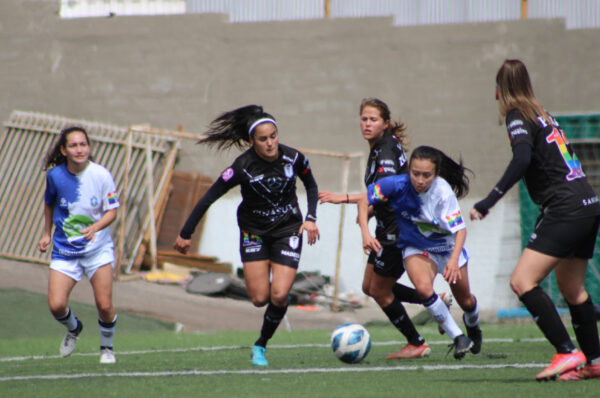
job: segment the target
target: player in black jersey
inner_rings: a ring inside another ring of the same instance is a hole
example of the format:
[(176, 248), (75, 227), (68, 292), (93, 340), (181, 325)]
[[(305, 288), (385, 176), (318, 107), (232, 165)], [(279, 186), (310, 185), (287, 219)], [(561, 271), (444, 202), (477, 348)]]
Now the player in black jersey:
[[(400, 350), (389, 355), (388, 359), (416, 358), (427, 356), (431, 353), (431, 349), (417, 331), (407, 314), (401, 301), (422, 304), (422, 301), (415, 289), (408, 287), (396, 282), (405, 271), (402, 256), (402, 250), (397, 248), (395, 244), (399, 233), (393, 209), (387, 204), (381, 204), (370, 209), (370, 216), (375, 215), (377, 222), (376, 235), (383, 247), (379, 253), (371, 252), (368, 258), (362, 285), (363, 292), (375, 300), (397, 329), (407, 338), (408, 344)], [(369, 142), (370, 150), (364, 181), (367, 186), (384, 177), (407, 172), (405, 149), (407, 143), (406, 128), (405, 124), (391, 120), (390, 110), (386, 103), (376, 98), (365, 98), (360, 103), (360, 124), (363, 138)], [(328, 191), (319, 192), (320, 203), (357, 203), (362, 194), (345, 195), (335, 194)], [(446, 303), (449, 303), (450, 295), (445, 295)]]
[[(588, 259), (592, 257), (599, 224), (600, 207), (597, 196), (588, 182), (577, 158), (557, 122), (544, 110), (535, 97), (525, 65), (520, 60), (506, 60), (498, 72), (496, 78), (496, 98), (499, 102), (500, 113), (504, 116), (513, 153), (513, 157), (501, 179), (487, 197), (474, 205), (470, 213), (472, 219), (480, 219), (486, 216), (489, 209), (522, 177), (535, 204), (541, 205), (541, 213), (536, 222), (535, 229), (512, 274), (510, 283), (513, 290), (529, 311), (544, 334), (557, 351), (550, 366), (536, 376), (536, 380), (548, 380), (558, 378), (562, 380), (578, 380), (600, 376), (600, 346), (594, 308), (591, 298), (585, 290), (584, 283)], [(576, 338), (583, 353), (575, 348), (551, 300), (538, 284), (554, 270), (558, 286), (569, 307)]]
[[(314, 244), (319, 237), (319, 231), (316, 225), (316, 210), (318, 199), (318, 189), (306, 157), (295, 149), (279, 144), (277, 124), (274, 118), (257, 105), (250, 105), (224, 113), (211, 122), (205, 138), (200, 143), (216, 144), (219, 149), (235, 146), (242, 147), (249, 144), (250, 148), (237, 158), (221, 175), (195, 207), (182, 229), (174, 245), (175, 249), (185, 254), (191, 246), (190, 238), (196, 226), (211, 204), (236, 185), (241, 185), (242, 201), (237, 210), (237, 217), (240, 230), (240, 250), (247, 290), (250, 299), (255, 306), (261, 307), (267, 304), (260, 336), (252, 348), (252, 365), (269, 366), (265, 356), (266, 346), (286, 312), (289, 292), (296, 275), (302, 247), (302, 233), (306, 231), (309, 244)], [(296, 176), (301, 179), (306, 189), (308, 200), (308, 212), (304, 221), (296, 195)]]

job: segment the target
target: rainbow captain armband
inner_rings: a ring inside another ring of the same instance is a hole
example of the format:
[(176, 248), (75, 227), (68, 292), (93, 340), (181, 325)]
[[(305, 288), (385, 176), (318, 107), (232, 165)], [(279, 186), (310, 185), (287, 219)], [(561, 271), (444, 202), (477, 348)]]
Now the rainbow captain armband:
[(454, 228), (464, 223), (463, 222), (462, 216), (460, 211), (457, 212), (452, 214), (445, 217), (446, 222), (447, 222), (450, 227), (450, 228)]
[(369, 185), (368, 194), (369, 203), (384, 202), (388, 200), (383, 194), (381, 191), (381, 187), (380, 184), (374, 184), (370, 186)]
[(107, 196), (108, 202), (109, 205), (113, 205), (117, 203), (117, 192), (115, 191), (111, 191), (113, 192), (109, 192)]

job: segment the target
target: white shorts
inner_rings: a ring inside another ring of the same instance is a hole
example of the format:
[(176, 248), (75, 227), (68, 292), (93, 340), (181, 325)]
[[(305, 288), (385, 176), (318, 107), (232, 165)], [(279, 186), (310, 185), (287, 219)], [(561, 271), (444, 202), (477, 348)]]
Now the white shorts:
[[(405, 259), (410, 256), (415, 255), (421, 255), (430, 259), (437, 265), (437, 272), (442, 274), (447, 263), (450, 257), (450, 253), (446, 254), (440, 254), (428, 252), (424, 250), (409, 246), (403, 249), (403, 258)], [(459, 257), (459, 269), (466, 265), (470, 257), (469, 253), (464, 246)]]
[(114, 269), (114, 256), (113, 245), (105, 247), (81, 257), (70, 259), (72, 260), (53, 259), (50, 264), (50, 268), (68, 276), (76, 281), (80, 281), (84, 273), (89, 281), (93, 276), (97, 269), (109, 263)]

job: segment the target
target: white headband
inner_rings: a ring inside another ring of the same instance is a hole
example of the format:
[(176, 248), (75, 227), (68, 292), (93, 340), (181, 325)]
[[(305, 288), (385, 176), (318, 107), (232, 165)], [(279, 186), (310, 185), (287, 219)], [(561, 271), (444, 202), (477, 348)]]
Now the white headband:
[(248, 133), (250, 135), (251, 135), (254, 129), (260, 124), (268, 122), (273, 124), (277, 127), (277, 123), (273, 119), (269, 118), (262, 118), (257, 120), (250, 126)]

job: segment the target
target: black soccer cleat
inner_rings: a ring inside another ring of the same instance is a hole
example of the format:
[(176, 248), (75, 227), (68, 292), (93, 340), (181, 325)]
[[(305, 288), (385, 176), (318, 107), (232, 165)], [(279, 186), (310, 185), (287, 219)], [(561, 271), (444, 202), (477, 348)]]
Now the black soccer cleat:
[(448, 353), (454, 348), (454, 358), (459, 360), (463, 358), (466, 354), (474, 345), (473, 341), (469, 338), (463, 334), (461, 334), (455, 338), (453, 343), (449, 345), (450, 349)]
[[(482, 341), (482, 332), (478, 324), (474, 327), (470, 327), (465, 324), (467, 332), (467, 336), (472, 340), (473, 344), (470, 350), (472, 354), (477, 354), (481, 351)], [(463, 323), (464, 321), (464, 314), (463, 316)]]

